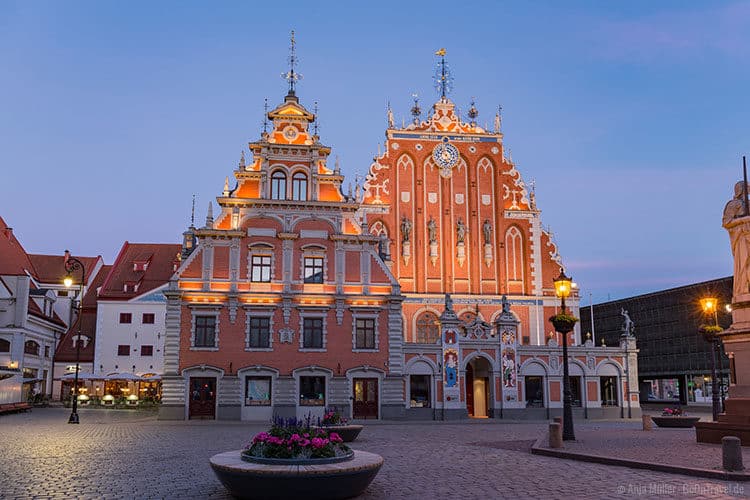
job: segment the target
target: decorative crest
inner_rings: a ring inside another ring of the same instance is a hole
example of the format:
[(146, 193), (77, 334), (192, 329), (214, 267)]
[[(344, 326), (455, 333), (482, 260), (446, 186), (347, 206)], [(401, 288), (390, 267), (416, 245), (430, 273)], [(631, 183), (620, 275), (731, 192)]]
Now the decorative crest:
[(288, 96), (289, 95), (295, 96), (295, 88), (296, 82), (302, 79), (302, 75), (294, 71), (299, 61), (298, 60), (296, 54), (296, 44), (294, 31), (292, 29), (290, 39), (290, 55), (288, 59), (289, 67), (289, 71), (280, 75), (288, 82), (289, 86)]
[(413, 120), (415, 124), (419, 124), (419, 122), (421, 114), (421, 109), (419, 105), (418, 96), (415, 92), (412, 96), (414, 104), (412, 108), (411, 109), (411, 113), (413, 117)]
[(470, 108), (467, 114), (471, 121), (471, 125), (475, 125), (476, 121), (476, 119), (479, 113), (475, 106), (475, 101), (473, 96), (470, 104)]
[(446, 50), (444, 47), (434, 53), (441, 58), (438, 64), (434, 78), (435, 88), (441, 93), (441, 99), (445, 99), (448, 93), (452, 92), (453, 86), (453, 78), (450, 72), (450, 70), (445, 60)]

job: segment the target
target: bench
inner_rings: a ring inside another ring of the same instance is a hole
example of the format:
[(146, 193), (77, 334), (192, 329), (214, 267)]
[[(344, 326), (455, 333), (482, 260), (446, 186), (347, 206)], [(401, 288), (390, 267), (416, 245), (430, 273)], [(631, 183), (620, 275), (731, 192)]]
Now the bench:
[(25, 403), (19, 402), (21, 403), (14, 403), (4, 404), (0, 405), (0, 414), (6, 414), (20, 412), (26, 412), (31, 410), (31, 406), (29, 403)]

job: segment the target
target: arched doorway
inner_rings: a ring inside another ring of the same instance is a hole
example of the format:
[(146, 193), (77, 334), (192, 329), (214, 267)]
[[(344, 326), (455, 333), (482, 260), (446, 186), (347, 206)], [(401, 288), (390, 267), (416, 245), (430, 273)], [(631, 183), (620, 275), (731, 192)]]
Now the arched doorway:
[(488, 418), (491, 414), (492, 403), (491, 392), (492, 369), (489, 361), (484, 358), (479, 357), (472, 360), (466, 365), (466, 392), (467, 410), (470, 417), (475, 418)]

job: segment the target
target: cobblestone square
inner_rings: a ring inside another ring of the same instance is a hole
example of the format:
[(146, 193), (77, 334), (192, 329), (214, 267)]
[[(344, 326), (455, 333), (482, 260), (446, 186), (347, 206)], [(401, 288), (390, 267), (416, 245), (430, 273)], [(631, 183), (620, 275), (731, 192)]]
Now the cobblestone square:
[[(67, 425), (68, 409), (50, 408), (0, 418), (0, 442), (4, 451), (0, 458), (0, 497), (10, 498), (230, 498), (215, 478), (207, 462), (211, 455), (243, 446), (255, 433), (267, 428), (266, 424), (211, 421), (163, 422), (150, 413), (82, 409), (80, 426)], [(369, 423), (353, 447), (384, 455), (386, 464), (361, 499), (414, 498), (642, 498), (665, 497), (709, 498), (748, 497), (750, 485), (692, 478), (685, 476), (570, 461), (532, 455), (528, 449), (546, 428), (545, 422), (520, 423), (484, 420), (458, 423)], [(624, 427), (636, 427), (635, 423), (597, 422), (597, 427), (615, 432)], [(591, 424), (579, 424), (582, 429)]]

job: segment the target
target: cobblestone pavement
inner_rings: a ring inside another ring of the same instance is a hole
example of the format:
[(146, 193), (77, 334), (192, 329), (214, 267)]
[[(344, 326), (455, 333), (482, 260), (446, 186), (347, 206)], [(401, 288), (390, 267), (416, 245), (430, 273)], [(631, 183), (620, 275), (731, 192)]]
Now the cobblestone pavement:
[[(68, 411), (61, 408), (35, 409), (32, 413), (0, 416), (0, 498), (229, 498), (214, 476), (207, 461), (213, 454), (242, 447), (254, 434), (266, 428), (265, 424), (215, 421), (159, 422), (153, 415), (135, 412), (82, 409), (80, 426), (67, 425)], [(354, 447), (384, 455), (386, 464), (361, 499), (418, 498), (634, 498), (677, 497), (700, 498), (747, 497), (750, 493), (750, 483), (732, 483), (536, 456), (528, 451), (532, 442), (546, 430), (546, 423), (517, 423), (481, 421), (462, 423), (368, 423)], [(635, 423), (606, 422), (597, 424), (604, 432), (636, 427)], [(592, 424), (579, 424), (581, 430)]]

